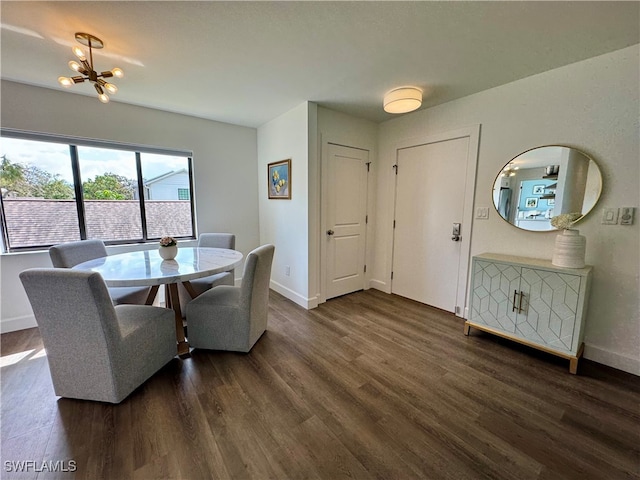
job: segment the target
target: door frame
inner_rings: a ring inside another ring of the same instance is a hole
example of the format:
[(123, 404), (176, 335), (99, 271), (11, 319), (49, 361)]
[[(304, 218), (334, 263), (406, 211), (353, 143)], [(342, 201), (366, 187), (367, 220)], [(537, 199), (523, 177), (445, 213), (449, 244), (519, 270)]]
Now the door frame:
[[(480, 124), (470, 126), (444, 132), (419, 137), (415, 137), (398, 142), (394, 148), (395, 158), (391, 168), (395, 168), (398, 162), (399, 150), (435, 143), (463, 138), (469, 138), (467, 154), (467, 170), (464, 182), (464, 200), (462, 224), (462, 236), (458, 274), (455, 316), (467, 318), (468, 314), (467, 306), (469, 278), (471, 259), (470, 255), (473, 226), (473, 215), (475, 199), (477, 166), (479, 153)], [(388, 263), (386, 279), (390, 294), (391, 289), (395, 235), (393, 224), (395, 217), (395, 204), (397, 196), (397, 176), (392, 170), (393, 180), (390, 184), (391, 194), (389, 198), (393, 199), (393, 208), (391, 212), (390, 240), (387, 253)]]
[[(326, 273), (327, 245), (325, 239), (327, 227), (327, 211), (328, 191), (329, 185), (325, 178), (330, 145), (345, 147), (368, 152), (369, 156), (370, 170), (371, 174), (373, 165), (372, 158), (372, 150), (367, 148), (349, 145), (345, 142), (338, 142), (331, 139), (323, 139), (321, 143), (321, 155), (320, 176), (321, 180), (320, 199), (320, 229), (319, 233), (320, 251), (320, 291), (318, 297), (318, 303), (323, 303), (327, 301), (327, 277)], [(369, 221), (366, 223), (365, 234), (365, 265), (370, 265), (370, 245), (369, 238), (371, 238), (372, 215), (371, 210), (372, 177), (368, 177), (367, 181), (366, 208)], [(369, 288), (369, 281), (372, 268), (368, 268), (364, 275), (363, 286), (365, 290)]]

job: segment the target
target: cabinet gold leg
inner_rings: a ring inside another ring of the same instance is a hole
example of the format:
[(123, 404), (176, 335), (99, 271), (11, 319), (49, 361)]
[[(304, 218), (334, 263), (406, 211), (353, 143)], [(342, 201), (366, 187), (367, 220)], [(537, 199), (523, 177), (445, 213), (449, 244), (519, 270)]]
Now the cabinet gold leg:
[(579, 359), (575, 357), (570, 359), (570, 365), (569, 372), (572, 374), (576, 374), (577, 372), (578, 363)]
[(465, 336), (468, 336), (470, 332), (470, 326), (469, 324), (465, 322), (464, 328), (463, 332)]
[(576, 355), (576, 357), (571, 357), (570, 360), (570, 365), (569, 372), (572, 374), (576, 374), (577, 372), (578, 365), (579, 361), (583, 354), (584, 348), (584, 343), (582, 343)]

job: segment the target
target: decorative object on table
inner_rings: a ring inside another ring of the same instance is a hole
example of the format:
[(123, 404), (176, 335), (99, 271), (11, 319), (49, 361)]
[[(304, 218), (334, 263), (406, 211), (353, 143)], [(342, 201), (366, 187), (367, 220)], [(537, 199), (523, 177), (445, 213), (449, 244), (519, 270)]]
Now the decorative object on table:
[(563, 232), (556, 237), (555, 246), (552, 261), (552, 265), (570, 268), (583, 268), (585, 264), (586, 240), (584, 236), (580, 235), (579, 230), (569, 228), (584, 216), (578, 212), (563, 214), (554, 217), (549, 221), (554, 228), (563, 230)]
[(268, 199), (291, 199), (291, 159), (287, 159), (278, 162), (268, 163)]
[(109, 97), (104, 90), (111, 94), (117, 93), (118, 89), (115, 85), (106, 82), (104, 78), (114, 77), (121, 78), (125, 75), (120, 68), (114, 68), (109, 71), (103, 71), (98, 73), (94, 70), (93, 53), (93, 49), (102, 49), (104, 45), (100, 39), (90, 34), (79, 32), (75, 34), (76, 40), (81, 44), (89, 47), (89, 60), (86, 59), (85, 52), (80, 47), (74, 46), (71, 51), (77, 56), (81, 63), (74, 61), (68, 63), (69, 67), (80, 75), (69, 77), (62, 76), (58, 78), (59, 83), (65, 87), (69, 87), (75, 84), (87, 81), (92, 82), (95, 89), (101, 103), (109, 103)]
[(176, 257), (177, 253), (177, 241), (172, 237), (166, 236), (161, 238), (160, 242), (159, 253), (161, 257), (165, 260), (172, 260)]

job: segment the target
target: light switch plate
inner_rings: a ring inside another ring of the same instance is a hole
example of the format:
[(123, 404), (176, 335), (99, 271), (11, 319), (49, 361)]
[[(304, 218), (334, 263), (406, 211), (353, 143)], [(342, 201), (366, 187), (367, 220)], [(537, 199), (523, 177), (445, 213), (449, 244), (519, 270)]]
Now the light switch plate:
[(477, 207), (476, 212), (476, 219), (488, 219), (489, 217), (489, 208), (487, 207)]
[(621, 207), (620, 212), (620, 224), (623, 225), (633, 225), (635, 209), (635, 207)]
[(616, 225), (618, 222), (618, 208), (604, 208), (602, 214), (602, 219), (601, 223), (605, 225)]

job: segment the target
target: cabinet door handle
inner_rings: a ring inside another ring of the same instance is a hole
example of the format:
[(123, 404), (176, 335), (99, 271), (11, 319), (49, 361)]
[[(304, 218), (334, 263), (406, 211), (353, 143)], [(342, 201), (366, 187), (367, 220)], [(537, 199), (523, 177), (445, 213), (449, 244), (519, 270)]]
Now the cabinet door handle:
[(512, 305), (512, 312), (515, 312), (516, 306), (516, 298), (518, 295), (517, 290), (514, 290), (514, 293)]
[(524, 295), (524, 293), (522, 292), (520, 292), (519, 299), (518, 313), (522, 313), (522, 302)]

